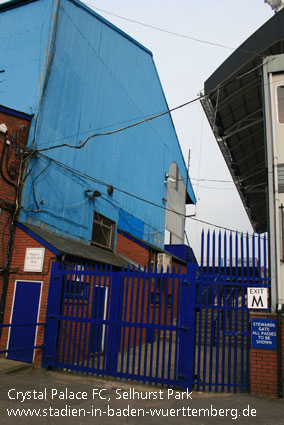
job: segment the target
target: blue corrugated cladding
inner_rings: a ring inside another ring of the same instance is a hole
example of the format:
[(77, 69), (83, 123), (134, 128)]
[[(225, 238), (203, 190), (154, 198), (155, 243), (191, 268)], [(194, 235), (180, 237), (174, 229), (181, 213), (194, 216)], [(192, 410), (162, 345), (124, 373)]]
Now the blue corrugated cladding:
[(21, 7), (1, 11), (0, 16), (0, 44), (1, 70), (6, 71), (1, 75), (0, 92), (0, 104), (28, 114), (33, 114), (37, 112), (45, 73), (46, 62), (48, 57), (49, 47), (49, 39), (53, 26), (54, 5), (52, 1), (37, 1)]
[[(165, 116), (113, 135), (93, 138), (82, 149), (60, 148), (43, 152), (46, 156), (93, 177), (96, 181), (77, 176), (42, 156), (35, 157), (30, 161), (31, 172), (27, 181), (22, 219), (41, 224), (45, 223), (51, 229), (86, 240), (90, 240), (94, 210), (112, 219), (121, 227), (128, 231), (158, 246), (163, 246), (165, 215), (165, 210), (136, 198), (143, 198), (164, 208), (166, 194), (165, 175), (172, 161), (176, 161), (184, 179), (186, 175), (186, 168), (170, 116)], [(74, 146), (92, 134), (114, 130), (166, 110), (167, 106), (151, 53), (76, 1), (62, 0), (58, 10), (58, 22), (53, 14), (51, 18), (55, 43), (50, 42), (49, 51), (53, 54), (48, 71), (44, 93), (35, 134), (36, 147), (40, 149), (66, 143)], [(103, 195), (95, 200), (88, 199), (84, 193), (87, 189), (100, 191)], [(107, 186), (100, 182), (115, 186), (112, 196), (107, 194)], [(47, 4), (51, 7), (52, 1), (39, 1), (32, 5)], [(33, 147), (34, 135), (31, 130), (29, 144)], [(194, 195), (190, 185), (190, 195), (194, 201)], [(37, 22), (32, 19), (31, 26), (37, 26)], [(33, 77), (38, 80), (38, 75)]]

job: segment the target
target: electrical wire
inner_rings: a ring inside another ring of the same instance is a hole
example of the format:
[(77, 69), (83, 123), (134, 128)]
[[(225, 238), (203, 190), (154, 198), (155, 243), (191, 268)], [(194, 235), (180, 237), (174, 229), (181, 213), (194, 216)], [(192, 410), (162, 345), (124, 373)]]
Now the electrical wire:
[(157, 114), (145, 119), (131, 124), (114, 130), (102, 133), (96, 133), (90, 136), (83, 141), (79, 142), (79, 145), (76, 146), (65, 143), (58, 145), (53, 146), (46, 148), (33, 150), (33, 152), (42, 152), (59, 148), (63, 147), (67, 147), (75, 149), (82, 149), (88, 142), (90, 140), (97, 137), (113, 135), (124, 131), (137, 126), (161, 117), (172, 112), (182, 108), (202, 99), (207, 96), (202, 95), (171, 109), (169, 109), (161, 113)]
[[(41, 153), (39, 154), (44, 157), (48, 160), (52, 162), (62, 168), (63, 168), (71, 173), (76, 175), (80, 177), (94, 182), (103, 186), (108, 187), (109, 183), (104, 182), (96, 178), (95, 178), (68, 166), (60, 162)], [(171, 209), (155, 203), (144, 198), (138, 196), (113, 185), (113, 188), (119, 192), (127, 195), (132, 197), (136, 199), (147, 203), (158, 208), (170, 211), (178, 215), (185, 217), (185, 214), (180, 213), (175, 211)]]
[[(200, 188), (210, 189), (219, 190), (236, 190), (236, 188), (234, 187), (224, 187), (212, 186), (200, 185), (197, 183), (193, 183), (194, 186), (197, 185), (199, 189)], [(200, 194), (199, 197), (200, 199)]]
[(48, 168), (50, 164), (48, 162), (47, 164), (38, 174), (33, 180), (33, 186), (32, 184), (33, 194), (34, 200), (38, 210), (39, 209), (40, 209), (39, 205), (36, 198), (35, 188), (36, 182), (39, 178), (42, 174), (43, 175)]
[[(236, 233), (243, 233), (236, 230), (216, 224), (199, 219), (190, 215), (180, 213), (173, 210), (164, 206), (160, 205), (146, 199), (133, 194), (122, 189), (117, 187), (113, 186), (116, 191), (123, 193), (136, 199), (154, 206), (164, 210), (172, 212), (180, 216), (208, 225), (224, 230)], [(110, 185), (102, 181), (86, 174), (72, 168), (63, 164), (58, 161), (51, 158), (41, 153), (40, 152), (40, 156), (41, 156), (56, 164), (56, 165), (65, 169), (71, 173), (76, 174), (82, 178), (89, 180), (107, 187)], [(249, 236), (253, 237), (254, 236), (248, 233)]]
[(58, 139), (52, 139), (48, 141), (43, 141), (39, 144), (42, 146), (49, 145), (49, 144), (72, 138), (75, 137), (81, 136), (81, 135), (93, 133), (97, 131), (112, 127), (116, 127), (120, 125), (135, 121), (144, 119), (152, 116), (152, 114), (149, 114), (137, 117), (136, 117), (132, 119), (122, 121), (115, 123), (105, 125), (101, 127), (88, 130), (77, 133), (79, 132), (77, 132), (73, 134), (57, 138)]
[[(228, 46), (210, 41), (201, 39), (183, 34), (164, 29), (148, 24), (132, 19), (124, 17), (102, 9), (98, 8), (93, 5), (89, 3), (85, 2), (85, 4), (89, 6), (94, 10), (96, 10), (107, 14), (118, 18), (130, 22), (146, 27), (162, 32), (179, 37), (188, 39), (196, 42), (214, 46), (217, 47), (224, 48), (233, 51), (237, 49), (234, 47)], [(241, 51), (247, 53), (263, 57), (263, 55), (261, 55), (255, 52), (242, 49)]]
[[(197, 178), (191, 177), (190, 177), (190, 180), (193, 180), (201, 182), (213, 182), (228, 183), (233, 184), (235, 183), (231, 180), (212, 179)], [(170, 177), (176, 180), (177, 181), (184, 181), (184, 179), (182, 178), (177, 179), (172, 175), (170, 173), (168, 177)]]
[[(238, 234), (245, 234), (250, 237), (254, 238), (255, 236), (255, 234), (251, 234), (248, 232), (241, 232), (234, 229), (233, 229), (212, 223), (192, 216), (186, 216), (184, 217), (189, 218), (194, 221), (208, 225), (214, 227), (218, 228), (218, 229), (227, 231)], [(260, 237), (260, 239), (265, 239), (265, 237)]]
[(192, 180), (193, 180), (201, 182), (210, 182), (227, 183), (234, 184), (234, 182), (230, 180), (208, 179), (201, 178), (199, 179), (191, 177), (189, 178)]
[[(84, 147), (90, 139), (103, 136), (106, 136), (118, 133), (153, 120), (180, 109), (184, 107), (207, 98), (215, 92), (219, 95), (220, 90), (240, 79), (259, 68), (263, 64), (260, 64), (254, 68), (236, 77), (232, 80), (226, 82), (222, 85), (219, 85), (208, 93), (206, 95), (201, 93), (199, 96), (173, 108), (167, 110), (160, 113), (149, 116), (146, 115), (147, 118), (133, 123), (127, 126), (122, 127), (111, 131), (100, 133), (96, 133), (90, 136), (84, 140), (79, 142), (79, 145), (76, 146), (66, 143), (61, 144), (41, 149), (27, 149), (27, 152), (41, 152), (55, 149), (63, 147), (67, 147), (75, 149), (80, 149)], [(46, 144), (53, 143), (58, 140), (62, 140), (74, 137), (78, 134), (74, 135), (66, 136), (59, 139), (55, 139), (45, 143)], [(93, 130), (91, 130), (83, 132), (78, 135), (90, 132)], [(267, 59), (266, 63), (275, 59)], [(108, 127), (114, 126), (116, 124), (110, 124)], [(129, 122), (129, 120), (123, 122)], [(217, 116), (217, 110), (216, 113)]]

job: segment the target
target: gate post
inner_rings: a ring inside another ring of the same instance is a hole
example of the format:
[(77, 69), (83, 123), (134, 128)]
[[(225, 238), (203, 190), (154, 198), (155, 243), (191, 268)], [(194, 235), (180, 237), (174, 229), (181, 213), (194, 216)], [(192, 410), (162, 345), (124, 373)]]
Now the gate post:
[(121, 297), (122, 293), (121, 292), (123, 285), (121, 284), (122, 278), (122, 274), (119, 272), (111, 272), (111, 290), (110, 299), (109, 322), (109, 330), (107, 344), (107, 352), (106, 371), (107, 375), (113, 376), (115, 377), (117, 373), (118, 357), (120, 347), (121, 331), (121, 310), (122, 306)]
[(44, 346), (42, 360), (42, 367), (47, 369), (51, 365), (55, 358), (57, 340), (58, 320), (58, 316), (60, 307), (62, 287), (62, 278), (63, 264), (55, 261), (52, 265), (47, 305), (46, 320), (46, 326), (44, 338)]
[(182, 281), (181, 292), (180, 330), (179, 347), (179, 376), (181, 379), (182, 389), (191, 391), (193, 386), (195, 358), (195, 330), (196, 326), (195, 322), (196, 318), (195, 312), (196, 298), (196, 282), (197, 264), (188, 264), (187, 270), (186, 279)]

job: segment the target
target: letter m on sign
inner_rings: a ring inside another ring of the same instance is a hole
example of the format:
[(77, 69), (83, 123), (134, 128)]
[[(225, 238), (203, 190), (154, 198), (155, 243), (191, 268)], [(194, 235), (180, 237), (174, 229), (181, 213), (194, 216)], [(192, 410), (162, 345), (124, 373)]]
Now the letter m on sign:
[(247, 288), (247, 298), (248, 308), (255, 309), (267, 309), (268, 307), (268, 301), (267, 303), (268, 295), (268, 288), (257, 288), (256, 288), (251, 287)]
[(263, 306), (263, 302), (261, 294), (258, 298), (258, 301), (256, 297), (257, 296), (253, 296), (252, 304), (252, 308), (264, 308)]

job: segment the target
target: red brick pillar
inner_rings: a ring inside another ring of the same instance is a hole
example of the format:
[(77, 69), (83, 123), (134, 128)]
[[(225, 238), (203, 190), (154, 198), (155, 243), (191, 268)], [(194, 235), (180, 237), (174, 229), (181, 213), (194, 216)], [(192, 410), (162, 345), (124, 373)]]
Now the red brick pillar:
[[(279, 385), (278, 380), (279, 374), (278, 343), (279, 329), (277, 321), (277, 316), (269, 313), (251, 313), (250, 317), (252, 322), (256, 323), (256, 319), (272, 319), (276, 321), (276, 347), (271, 349), (266, 344), (264, 349), (260, 344), (259, 348), (255, 348), (252, 340), (250, 356), (250, 375), (251, 393), (255, 395), (266, 397), (277, 398), (278, 396)], [(283, 314), (282, 317), (282, 374), (284, 374), (284, 325)], [(283, 389), (283, 381), (282, 383), (282, 391)], [(253, 334), (252, 339), (253, 341)]]

